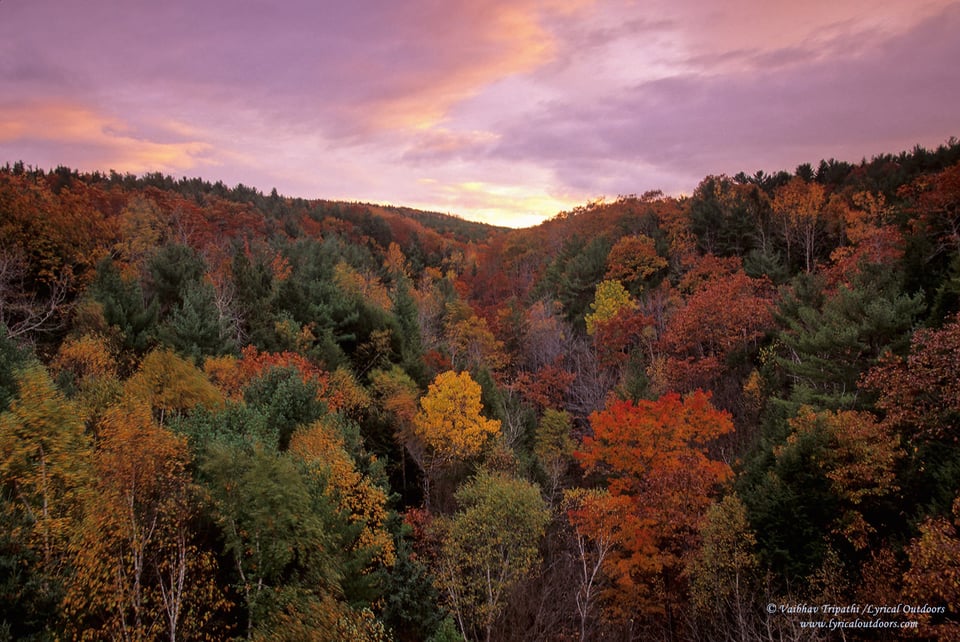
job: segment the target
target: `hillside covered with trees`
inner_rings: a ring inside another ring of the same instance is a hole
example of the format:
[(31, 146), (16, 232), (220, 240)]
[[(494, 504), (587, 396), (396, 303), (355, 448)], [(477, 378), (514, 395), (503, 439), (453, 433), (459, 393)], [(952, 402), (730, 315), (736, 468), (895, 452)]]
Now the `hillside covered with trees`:
[(590, 640), (712, 640), (835, 639), (834, 631), (803, 628), (794, 605), (931, 606), (887, 619), (918, 622), (913, 631), (849, 631), (846, 638), (960, 640), (960, 142), (851, 163), (827, 161), (781, 173), (706, 177), (689, 198), (650, 193), (590, 203), (529, 229), (509, 230), (397, 207), (296, 199), (195, 179), (39, 170), (14, 164), (0, 171), (0, 640)]

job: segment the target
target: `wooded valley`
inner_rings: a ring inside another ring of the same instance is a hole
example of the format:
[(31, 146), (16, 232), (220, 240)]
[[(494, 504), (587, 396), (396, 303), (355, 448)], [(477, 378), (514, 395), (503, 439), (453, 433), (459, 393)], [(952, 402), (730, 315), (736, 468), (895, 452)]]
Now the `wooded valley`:
[(705, 177), (689, 198), (650, 193), (588, 203), (531, 228), (510, 230), (400, 207), (301, 199), (194, 179), (35, 169), (16, 162), (0, 170), (0, 640), (497, 640), (837, 640), (835, 630), (806, 628), (797, 606), (850, 605), (901, 606), (892, 622), (916, 621), (916, 630), (849, 630), (846, 638), (960, 640), (960, 142), (940, 146), (849, 163), (832, 160), (780, 173)]

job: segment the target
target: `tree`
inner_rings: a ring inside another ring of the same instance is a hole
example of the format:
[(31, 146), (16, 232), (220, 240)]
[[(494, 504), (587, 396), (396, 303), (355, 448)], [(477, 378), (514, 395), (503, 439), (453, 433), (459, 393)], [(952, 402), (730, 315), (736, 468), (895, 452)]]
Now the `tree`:
[(600, 490), (589, 490), (577, 488), (564, 492), (567, 519), (572, 528), (575, 542), (574, 562), (578, 568), (579, 585), (575, 598), (580, 624), (580, 641), (584, 642), (587, 638), (588, 624), (604, 578), (602, 571), (613, 548), (620, 542), (620, 534), (615, 525), (624, 515), (630, 500), (622, 496), (613, 499), (608, 492)]
[(808, 182), (797, 176), (788, 183), (777, 189), (772, 204), (773, 211), (782, 228), (782, 234), (787, 250), (787, 264), (791, 262), (791, 250), (794, 244), (799, 244), (803, 252), (805, 271), (810, 274), (813, 270), (819, 242), (822, 235), (824, 225), (822, 212), (825, 202), (825, 190), (820, 184)]
[(63, 271), (49, 277), (45, 283), (37, 283), (32, 281), (29, 264), (24, 251), (17, 247), (12, 248), (0, 246), (0, 327), (4, 327), (10, 336), (17, 337), (39, 332), (48, 332), (59, 327), (61, 319), (72, 306), (68, 298), (73, 279), (72, 273)]
[(153, 340), (159, 307), (156, 301), (146, 303), (144, 294), (138, 281), (125, 279), (113, 261), (108, 256), (98, 264), (95, 278), (89, 290), (89, 295), (102, 306), (103, 318), (110, 327), (116, 327), (123, 339), (123, 347), (142, 355), (148, 348)]
[(371, 434), (371, 429), (366, 432), (367, 443), (377, 452), (392, 452), (399, 450), (391, 459), (398, 458), (403, 492), (407, 490), (407, 462), (405, 445), (415, 443), (414, 420), (417, 414), (420, 391), (413, 379), (400, 366), (394, 366), (389, 370), (377, 370), (370, 374), (370, 390), (373, 401), (373, 419), (377, 421), (382, 429)]
[(202, 281), (206, 266), (202, 258), (191, 248), (184, 245), (172, 244), (160, 247), (148, 262), (149, 276), (149, 290), (159, 306), (160, 314), (165, 315), (183, 303), (187, 291), (198, 286)]
[(613, 246), (607, 258), (607, 271), (604, 279), (619, 281), (627, 286), (634, 295), (638, 295), (643, 287), (643, 284), (660, 271), (667, 267), (668, 263), (666, 259), (658, 255), (654, 238), (641, 234), (621, 237)]
[(597, 284), (594, 301), (590, 306), (591, 312), (584, 317), (588, 335), (593, 335), (596, 331), (599, 324), (609, 321), (618, 315), (623, 308), (633, 309), (636, 305), (621, 282), (616, 280), (605, 280)]
[(458, 369), (475, 371), (484, 368), (498, 370), (504, 367), (508, 361), (503, 349), (503, 343), (497, 340), (489, 329), (486, 320), (471, 314), (458, 320), (448, 322), (445, 333), (451, 362)]
[(784, 581), (790, 583), (803, 579), (813, 581), (827, 567), (833, 566), (849, 574), (870, 550), (879, 548), (896, 533), (893, 516), (902, 513), (897, 501), (900, 496), (902, 464), (906, 458), (897, 434), (867, 411), (818, 411), (809, 406), (801, 406), (794, 416), (785, 421), (790, 433), (766, 454), (753, 460), (740, 480), (740, 495), (747, 507), (756, 535), (760, 558)]
[(17, 392), (8, 409), (0, 415), (0, 517), (6, 541), (2, 545), (3, 562), (0, 573), (3, 589), (20, 607), (16, 612), (0, 606), (0, 619), (13, 624), (12, 633), (23, 636), (52, 628), (56, 622), (56, 608), (69, 572), (69, 542), (81, 519), (81, 498), (92, 476), (91, 463), (92, 448), (84, 429), (83, 419), (75, 406), (56, 389), (45, 369), (37, 363), (17, 372), (15, 382)]
[(276, 368), (292, 369), (304, 383), (309, 383), (319, 389), (324, 388), (328, 382), (327, 374), (315, 364), (301, 354), (287, 351), (278, 353), (262, 352), (251, 344), (242, 349), (240, 359), (230, 355), (209, 358), (204, 361), (203, 367), (205, 373), (227, 398), (238, 400), (243, 398), (244, 390), (255, 380), (266, 375), (269, 370)]
[(262, 254), (250, 257), (243, 250), (237, 250), (233, 258), (231, 269), (235, 291), (234, 303), (235, 311), (239, 319), (239, 338), (249, 340), (251, 344), (261, 349), (271, 348), (275, 342), (274, 319), (273, 311), (274, 305), (275, 281), (267, 259)]
[(688, 562), (687, 571), (690, 577), (692, 599), (699, 621), (710, 631), (711, 639), (748, 640), (759, 608), (753, 599), (757, 593), (759, 562), (756, 552), (756, 538), (750, 526), (746, 507), (736, 494), (731, 494), (711, 506), (706, 513), (700, 529), (701, 545)]
[(921, 176), (912, 185), (906, 186), (901, 190), (901, 195), (912, 197), (913, 210), (916, 214), (916, 224), (935, 243), (934, 250), (936, 254), (960, 251), (960, 162), (934, 174)]
[(556, 293), (556, 298), (562, 305), (567, 321), (578, 325), (586, 314), (597, 284), (602, 280), (607, 270), (607, 258), (610, 248), (610, 242), (600, 235), (586, 242), (576, 237), (568, 242), (547, 270), (541, 285)]
[(929, 630), (939, 640), (960, 640), (960, 607), (960, 530), (960, 497), (953, 503), (952, 520), (945, 517), (928, 518), (921, 524), (919, 536), (912, 541), (906, 550), (911, 566), (904, 575), (904, 596), (917, 604), (928, 604), (935, 607), (944, 607), (945, 614), (939, 617), (921, 613), (918, 617), (925, 625), (925, 630)]
[(885, 414), (885, 423), (912, 438), (951, 441), (958, 439), (957, 418), (960, 414), (960, 383), (955, 375), (960, 352), (960, 316), (938, 329), (918, 329), (911, 338), (909, 355), (905, 357), (890, 355), (883, 358), (864, 376), (863, 385), (879, 394), (876, 404)]
[(437, 564), (439, 582), (462, 633), (467, 640), (492, 639), (494, 628), (511, 593), (539, 562), (539, 544), (549, 520), (549, 513), (537, 487), (527, 482), (501, 474), (480, 471), (477, 476), (458, 490), (456, 496), (459, 509), (453, 517), (441, 522), (442, 546)]
[(764, 192), (754, 185), (738, 184), (726, 176), (708, 176), (698, 185), (689, 201), (690, 230), (697, 236), (699, 245), (703, 251), (723, 256), (743, 256), (755, 247), (762, 252), (768, 251), (767, 242), (770, 214), (770, 203)]
[(558, 490), (562, 479), (570, 466), (575, 445), (571, 437), (572, 419), (568, 412), (548, 408), (544, 412), (537, 426), (534, 439), (534, 454), (538, 463), (545, 475), (547, 484), (545, 488), (547, 497), (552, 501)]
[(166, 419), (179, 417), (196, 406), (202, 405), (212, 409), (221, 406), (224, 400), (221, 394), (193, 364), (168, 349), (158, 349), (149, 353), (144, 359), (137, 373), (125, 382), (125, 392), (131, 397), (145, 401), (152, 409), (159, 423), (163, 424)]
[(876, 531), (864, 518), (863, 512), (870, 507), (871, 499), (887, 496), (897, 491), (896, 468), (904, 453), (900, 447), (900, 438), (868, 412), (846, 411), (815, 413), (812, 408), (805, 405), (789, 423), (793, 431), (783, 448), (789, 448), (804, 436), (805, 432), (822, 432), (825, 438), (825, 448), (814, 457), (830, 483), (831, 489), (838, 502), (838, 514), (831, 530), (847, 539), (857, 549), (865, 549), (869, 543), (869, 536)]
[[(383, 620), (391, 628), (398, 642), (416, 642), (427, 639), (439, 626), (445, 615), (435, 579), (428, 565), (428, 560), (418, 554), (411, 543), (412, 527), (404, 522), (400, 527), (396, 540), (397, 560), (386, 579), (383, 591)], [(447, 617), (448, 624), (455, 635), (459, 637), (455, 624)]]
[(354, 461), (347, 451), (343, 437), (337, 432), (336, 427), (322, 421), (318, 421), (297, 431), (290, 442), (290, 452), (301, 459), (320, 482), (323, 494), (329, 498), (346, 521), (356, 531), (343, 543), (346, 549), (343, 553), (344, 589), (350, 589), (346, 582), (351, 581), (357, 587), (346, 596), (353, 601), (364, 597), (369, 604), (377, 598), (372, 573), (391, 567), (396, 559), (393, 539), (386, 529), (387, 513), (387, 496), (383, 489), (358, 470)]
[(191, 521), (198, 507), (188, 468), (190, 461), (185, 440), (154, 423), (150, 406), (136, 399), (111, 408), (100, 427), (95, 461), (97, 477), (92, 493), (86, 495), (84, 520), (75, 537), (73, 565), (76, 569), (63, 604), (73, 630), (80, 638), (110, 637), (128, 640), (163, 637), (173, 642), (201, 634), (216, 611), (226, 604), (215, 582), (216, 566), (214, 556), (195, 545)]
[(420, 401), (420, 408), (414, 420), (414, 436), (416, 440), (408, 445), (408, 450), (425, 472), (426, 498), (429, 503), (430, 480), (450, 465), (477, 457), (489, 439), (500, 432), (500, 422), (482, 417), (481, 388), (466, 372), (447, 371), (437, 375)]
[[(666, 356), (664, 372), (665, 381), (655, 381), (661, 390), (689, 391), (698, 387), (711, 388), (730, 368), (735, 357), (742, 357), (758, 347), (759, 342), (774, 326), (772, 310), (773, 294), (771, 285), (766, 278), (755, 279), (748, 276), (738, 267), (728, 274), (709, 274), (699, 278), (692, 272), (685, 278), (696, 284), (693, 291), (670, 319), (659, 341), (659, 346)], [(712, 261), (704, 260), (704, 268), (710, 265)]]
[(28, 362), (30, 352), (13, 340), (4, 326), (0, 325), (0, 412), (7, 410), (11, 401), (15, 398), (18, 389), (17, 378), (17, 373)]
[(782, 327), (779, 337), (786, 352), (777, 358), (777, 362), (792, 383), (790, 398), (795, 402), (833, 409), (863, 407), (864, 400), (859, 397), (858, 382), (861, 375), (872, 367), (885, 352), (901, 352), (905, 349), (911, 327), (924, 307), (922, 294), (910, 295), (902, 291), (897, 274), (886, 268), (877, 267), (860, 273), (850, 285), (840, 285), (835, 291), (823, 291), (816, 277), (800, 277), (793, 289), (782, 298), (776, 316)]
[(266, 634), (272, 621), (286, 610), (295, 622), (321, 608), (335, 622), (336, 597), (340, 591), (341, 568), (334, 554), (338, 544), (330, 527), (337, 513), (331, 501), (319, 491), (322, 486), (305, 474), (290, 454), (277, 454), (258, 445), (251, 447), (213, 444), (200, 467), (204, 486), (212, 504), (212, 512), (221, 532), (225, 555), (232, 561), (236, 592), (242, 599), (246, 614), (245, 633), (250, 640), (260, 631)]
[(271, 429), (276, 431), (278, 435), (277, 447), (282, 451), (287, 449), (291, 438), (298, 426), (307, 425), (318, 419), (327, 412), (327, 405), (320, 399), (317, 380), (310, 378), (304, 378), (294, 366), (270, 368), (248, 385), (244, 393), (244, 399), (247, 404), (258, 409), (264, 414)]
[[(587, 474), (606, 479), (610, 497), (592, 523), (585, 520), (587, 536), (615, 537), (619, 542), (608, 557), (603, 571), (612, 583), (606, 594), (609, 613), (620, 618), (639, 613), (667, 615), (667, 627), (673, 627), (676, 607), (683, 599), (681, 576), (683, 555), (698, 541), (698, 525), (719, 485), (731, 479), (732, 471), (726, 462), (710, 458), (708, 448), (714, 440), (734, 430), (729, 413), (716, 410), (709, 402), (709, 394), (696, 391), (684, 398), (673, 392), (655, 401), (616, 401), (589, 417), (594, 435), (584, 437), (581, 447), (575, 454)], [(618, 510), (607, 510), (612, 501)]]
[(222, 317), (215, 303), (215, 292), (212, 284), (201, 282), (187, 286), (182, 295), (182, 301), (174, 307), (167, 319), (160, 327), (158, 334), (160, 339), (182, 354), (199, 361), (205, 356), (229, 353), (234, 347), (227, 320)]

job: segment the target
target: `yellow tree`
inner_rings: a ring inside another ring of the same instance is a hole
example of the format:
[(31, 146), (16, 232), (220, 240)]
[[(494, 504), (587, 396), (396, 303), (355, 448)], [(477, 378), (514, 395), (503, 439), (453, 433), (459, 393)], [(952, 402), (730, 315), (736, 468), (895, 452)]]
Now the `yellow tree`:
[[(504, 351), (504, 344), (495, 338), (486, 321), (469, 311), (467, 316), (448, 322), (445, 332), (451, 361), (455, 368), (486, 368), (496, 371), (507, 365), (508, 359)], [(448, 307), (451, 311), (451, 316), (455, 318), (460, 316), (454, 305)]]
[(52, 374), (60, 380), (61, 376), (69, 378), (76, 389), (73, 399), (88, 428), (93, 429), (107, 408), (122, 397), (123, 385), (118, 377), (116, 353), (111, 347), (108, 339), (101, 335), (89, 333), (66, 339), (58, 351), (50, 366)]
[(482, 414), (481, 388), (467, 372), (448, 371), (439, 374), (430, 385), (426, 394), (420, 401), (420, 408), (414, 419), (414, 439), (406, 446), (425, 474), (425, 495), (428, 505), (430, 500), (430, 483), (442, 470), (456, 463), (477, 457), (489, 439), (500, 432), (500, 421), (485, 418)]
[(197, 508), (188, 468), (190, 461), (185, 440), (154, 423), (149, 405), (135, 399), (110, 409), (101, 423), (95, 459), (96, 480), (92, 492), (87, 495), (83, 522), (75, 535), (73, 564), (76, 570), (64, 597), (64, 612), (69, 616), (71, 633), (82, 639), (153, 639), (162, 636), (171, 642), (199, 635), (215, 612), (226, 603), (215, 583), (215, 562), (211, 554), (195, 546), (189, 523)]
[(202, 405), (212, 409), (223, 405), (224, 401), (223, 396), (207, 377), (190, 362), (168, 349), (159, 349), (151, 352), (144, 359), (138, 372), (126, 382), (125, 391), (128, 396), (147, 402), (153, 410), (154, 415), (161, 425), (170, 416), (176, 417), (196, 406)]
[(791, 248), (795, 242), (802, 246), (804, 254), (806, 272), (812, 272), (817, 247), (823, 228), (823, 210), (825, 203), (825, 192), (823, 186), (817, 183), (809, 183), (797, 176), (786, 184), (777, 189), (772, 205), (774, 213), (783, 230), (783, 235), (787, 250), (787, 262), (791, 260)]
[(50, 595), (56, 583), (64, 577), (67, 563), (69, 538), (79, 520), (81, 494), (91, 477), (90, 468), (91, 447), (85, 434), (83, 421), (75, 405), (58, 391), (44, 368), (33, 364), (15, 376), (19, 395), (11, 402), (9, 410), (0, 415), (0, 489), (4, 506), (4, 528), (18, 545), (32, 552), (37, 568), (24, 567), (21, 571), (38, 576), (42, 593)]
[(605, 280), (597, 284), (594, 301), (590, 304), (591, 312), (584, 317), (588, 334), (593, 335), (596, 331), (598, 324), (613, 319), (623, 308), (633, 308), (637, 305), (619, 280)]
[(560, 487), (562, 479), (573, 460), (572, 454), (575, 448), (575, 441), (571, 438), (572, 418), (566, 411), (560, 411), (547, 407), (537, 426), (534, 441), (534, 454), (546, 477), (546, 487), (547, 497), (552, 500)]
[(716, 635), (726, 632), (741, 639), (748, 639), (752, 632), (753, 618), (758, 606), (750, 602), (757, 586), (759, 562), (756, 552), (756, 538), (749, 524), (746, 507), (736, 494), (730, 494), (714, 504), (707, 510), (700, 527), (701, 545), (688, 561), (686, 571), (690, 579), (690, 592), (698, 617), (708, 629)]
[(356, 539), (351, 545), (351, 550), (369, 557), (370, 563), (361, 570), (364, 574), (376, 568), (392, 566), (395, 559), (393, 540), (385, 526), (388, 515), (386, 492), (357, 470), (353, 459), (346, 450), (344, 440), (335, 427), (328, 425), (321, 420), (296, 432), (290, 441), (290, 452), (304, 461), (313, 472), (325, 480), (323, 493), (330, 498), (351, 524), (361, 526)]

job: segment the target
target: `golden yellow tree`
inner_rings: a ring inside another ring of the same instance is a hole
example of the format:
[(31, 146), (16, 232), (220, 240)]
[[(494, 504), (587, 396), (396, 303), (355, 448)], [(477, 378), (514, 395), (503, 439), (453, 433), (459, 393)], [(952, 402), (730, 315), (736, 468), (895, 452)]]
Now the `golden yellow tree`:
[(45, 369), (38, 364), (21, 371), (16, 377), (18, 396), (11, 402), (9, 410), (0, 415), (0, 489), (5, 510), (3, 528), (7, 530), (11, 539), (33, 554), (36, 564), (18, 570), (27, 575), (36, 575), (41, 585), (40, 590), (49, 594), (66, 573), (69, 537), (79, 521), (81, 494), (90, 479), (91, 444), (84, 434), (83, 421), (76, 407), (57, 390)]
[(442, 470), (456, 463), (477, 457), (489, 439), (500, 432), (500, 421), (488, 419), (482, 415), (481, 388), (467, 372), (448, 371), (439, 374), (430, 385), (426, 395), (421, 398), (419, 411), (414, 419), (414, 439), (407, 444), (408, 449), (425, 474), (425, 494), (428, 504), (430, 500), (430, 484)]
[(95, 459), (96, 480), (92, 492), (87, 495), (83, 522), (75, 535), (73, 563), (76, 570), (67, 589), (63, 607), (70, 620), (70, 632), (79, 639), (155, 639), (161, 636), (171, 641), (200, 634), (211, 618), (225, 602), (215, 582), (215, 559), (195, 545), (190, 523), (197, 506), (188, 469), (190, 462), (186, 440), (157, 425), (147, 404), (135, 399), (111, 408), (101, 422)]
[(148, 354), (144, 359), (138, 372), (126, 382), (125, 393), (130, 397), (145, 401), (152, 409), (155, 417), (161, 425), (171, 416), (176, 417), (198, 405), (202, 405), (212, 409), (223, 405), (224, 400), (223, 396), (204, 374), (190, 362), (168, 349), (158, 349)]
[(772, 205), (775, 216), (782, 227), (782, 231), (787, 251), (787, 263), (791, 261), (791, 249), (794, 243), (798, 243), (803, 249), (806, 273), (813, 271), (818, 244), (823, 233), (824, 219), (823, 211), (826, 200), (824, 187), (817, 183), (809, 183), (798, 177), (777, 189)]
[(351, 547), (352, 551), (365, 553), (370, 559), (370, 564), (362, 571), (366, 573), (376, 567), (392, 566), (395, 559), (393, 540), (386, 528), (387, 516), (387, 494), (378, 486), (356, 469), (353, 459), (346, 450), (343, 438), (335, 428), (320, 420), (296, 432), (290, 442), (290, 452), (302, 459), (314, 472), (326, 474), (324, 494), (331, 498), (350, 523), (360, 525), (360, 531)]
[(594, 301), (590, 304), (591, 311), (585, 317), (587, 333), (593, 335), (596, 331), (598, 324), (613, 319), (624, 308), (633, 308), (637, 305), (619, 280), (606, 280), (599, 283), (596, 288)]

